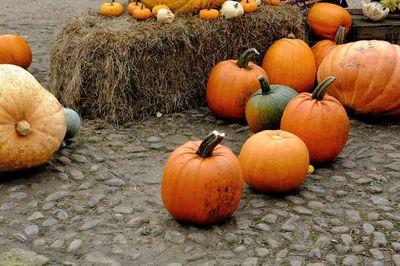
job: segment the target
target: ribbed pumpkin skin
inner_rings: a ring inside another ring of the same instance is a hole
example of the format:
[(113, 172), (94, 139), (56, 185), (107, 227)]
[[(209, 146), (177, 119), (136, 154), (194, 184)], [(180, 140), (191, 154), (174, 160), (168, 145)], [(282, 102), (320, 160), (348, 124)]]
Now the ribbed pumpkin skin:
[(342, 45), (334, 49), (325, 59), (319, 67), (317, 78), (319, 83), (326, 77), (331, 75), (337, 77), (337, 82), (331, 85), (328, 94), (339, 100), (346, 108), (351, 109), (360, 114), (380, 116), (400, 116), (400, 46), (391, 44), (384, 41), (372, 40), (370, 41), (359, 41)]
[[(55, 97), (40, 85), (32, 75), (24, 69), (14, 65), (0, 64), (0, 172), (11, 171), (34, 167), (41, 165), (47, 162), (59, 148), (63, 141), (66, 131), (66, 121), (62, 107)], [(28, 135), (22, 136), (16, 132), (16, 123), (25, 120), (30, 124), (31, 131)]]
[(28, 43), (21, 36), (14, 34), (5, 34), (0, 36), (0, 64), (14, 64), (26, 69), (31, 65), (32, 59), (32, 51)]
[(222, 0), (143, 0), (143, 3), (147, 6), (151, 8), (152, 8), (157, 5), (162, 4), (169, 6), (172, 11), (179, 13), (190, 13), (201, 10), (201, 9), (211, 7), (216, 7), (221, 6), (224, 1)]
[(207, 84), (206, 92), (207, 104), (211, 111), (218, 116), (230, 120), (240, 120), (245, 118), (245, 111), (246, 103), (253, 93), (259, 89), (259, 83), (258, 79), (259, 75), (268, 76), (262, 68), (251, 62), (249, 62), (249, 66), (252, 70), (237, 67), (237, 60), (227, 60), (219, 63), (212, 69)]
[(333, 50), (337, 45), (334, 41), (328, 40), (322, 40), (320, 41), (319, 41), (315, 44), (311, 48), (315, 58), (315, 61), (317, 69), (318, 69), (322, 61), (329, 53), (329, 52)]
[(314, 56), (309, 46), (303, 40), (297, 39), (283, 38), (272, 44), (268, 49), (264, 57), (262, 65), (268, 76), (269, 82), (272, 84), (278, 84), (285, 85), (296, 90), (298, 92), (307, 92), (311, 91), (314, 84), (316, 72), (316, 68)]
[(303, 182), (308, 170), (309, 162), (309, 157), (307, 147), (301, 139), (291, 133), (280, 130), (264, 130), (250, 137), (244, 144), (240, 152), (239, 159), (242, 168), (244, 180), (250, 187), (263, 192), (283, 192), (288, 191), (298, 186)]
[(225, 219), (231, 215), (237, 208), (241, 198), (243, 187), (243, 179), (240, 165), (238, 160), (229, 148), (222, 145), (216, 146), (211, 157), (204, 158), (196, 154), (201, 142), (199, 141), (189, 141), (173, 151), (167, 161), (163, 171), (161, 196), (165, 207), (176, 220), (183, 222), (194, 224), (212, 224)]
[(324, 38), (330, 40), (334, 40), (336, 32), (340, 26), (344, 26), (346, 29), (345, 33), (347, 34), (351, 28), (352, 22), (352, 18), (349, 12), (344, 8), (338, 5), (329, 3), (318, 3), (313, 5), (309, 12), (307, 17), (307, 21), (311, 29), (316, 35)]
[(270, 85), (271, 89), (270, 93), (267, 94), (263, 94), (261, 89), (254, 93), (248, 101), (246, 105), (245, 116), (246, 114), (246, 120), (249, 126), (253, 133), (256, 133), (263, 130), (268, 130), (279, 129), (280, 125), (281, 118), (284, 110), (286, 106), (291, 99), (297, 95), (296, 91), (286, 86), (280, 85)]
[(312, 100), (310, 93), (301, 93), (293, 99), (286, 107), (281, 120), (281, 129), (292, 133), (302, 139), (307, 146), (309, 152), (311, 164), (321, 164), (334, 160), (343, 149), (347, 141), (349, 133), (349, 121), (345, 110), (339, 102), (334, 98), (327, 95), (320, 101)]

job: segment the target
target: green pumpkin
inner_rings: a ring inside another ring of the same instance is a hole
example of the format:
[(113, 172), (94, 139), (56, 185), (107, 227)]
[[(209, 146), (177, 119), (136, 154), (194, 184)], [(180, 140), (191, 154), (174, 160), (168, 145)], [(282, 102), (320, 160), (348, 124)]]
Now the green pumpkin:
[(74, 137), (77, 133), (79, 131), (81, 124), (81, 120), (79, 115), (73, 110), (68, 108), (64, 108), (64, 113), (66, 118), (67, 124), (67, 129), (65, 137), (65, 139), (69, 139)]
[(251, 96), (246, 105), (245, 114), (248, 125), (254, 133), (264, 130), (274, 130), (280, 128), (280, 123), (283, 112), (290, 100), (298, 94), (294, 89), (283, 85), (270, 85), (265, 77), (261, 76), (258, 79), (262, 87)]

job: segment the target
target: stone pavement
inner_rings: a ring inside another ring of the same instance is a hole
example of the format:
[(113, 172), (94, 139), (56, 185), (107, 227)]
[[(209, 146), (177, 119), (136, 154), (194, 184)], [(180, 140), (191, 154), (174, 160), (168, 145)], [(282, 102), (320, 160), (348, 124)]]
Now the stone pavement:
[[(351, 119), (350, 138), (345, 149), (333, 164), (315, 170), (297, 190), (283, 195), (267, 195), (245, 188), (240, 206), (233, 216), (223, 223), (203, 228), (179, 224), (163, 208), (160, 196), (160, 184), (163, 166), (171, 151), (186, 140), (204, 138), (213, 128), (228, 134), (224, 143), (238, 154), (243, 143), (252, 133), (243, 125), (226, 123), (213, 117), (206, 108), (156, 117), (114, 128), (97, 121), (85, 121), (77, 137), (64, 145), (49, 163), (37, 169), (18, 173), (0, 174), (0, 265), (9, 265), (11, 259), (17, 265), (288, 265), (400, 265), (400, 122), (373, 124)], [(19, 32), (28, 38), (34, 51), (34, 62), (30, 70), (44, 85), (47, 81), (48, 51), (55, 33), (64, 21), (73, 15), (86, 12), (89, 7), (95, 8), (103, 1), (95, 0), (73, 1), (33, 0), (28, 2), (20, 0), (1, 0), (5, 8), (0, 9), (0, 34), (10, 30)]]

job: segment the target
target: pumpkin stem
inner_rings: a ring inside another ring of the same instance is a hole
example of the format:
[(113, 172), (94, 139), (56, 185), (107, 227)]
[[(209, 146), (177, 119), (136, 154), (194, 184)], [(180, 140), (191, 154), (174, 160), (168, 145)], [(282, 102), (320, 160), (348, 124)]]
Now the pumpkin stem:
[(321, 82), (315, 89), (312, 94), (312, 99), (314, 99), (318, 101), (323, 99), (325, 95), (327, 90), (332, 83), (336, 80), (336, 78), (332, 76), (329, 76)]
[(218, 131), (214, 130), (202, 141), (198, 149), (197, 154), (198, 155), (204, 158), (206, 158), (212, 156), (212, 153), (214, 149), (217, 145), (221, 143), (225, 136), (225, 134), (223, 133), (219, 133)]
[(258, 78), (259, 81), (261, 86), (262, 94), (265, 95), (269, 94), (271, 90), (270, 84), (268, 82), (266, 78), (262, 75), (261, 74)]
[(238, 8), (239, 2), (238, 2), (233, 6), (236, 8)]
[(30, 125), (28, 121), (24, 120), (21, 120), (16, 123), (16, 130), (19, 135), (23, 136), (27, 136), (31, 131)]
[(339, 26), (339, 27), (336, 33), (335, 37), (334, 42), (339, 45), (344, 43), (345, 33), (346, 28), (342, 26)]
[(260, 53), (254, 48), (249, 48), (251, 49), (247, 49), (239, 58), (236, 64), (237, 64), (238, 67), (247, 69), (248, 70), (252, 69), (248, 66), (248, 64), (254, 56), (255, 55), (259, 55)]
[(111, 0), (111, 4), (109, 5), (113, 6), (115, 1), (116, 0)]
[(288, 34), (287, 38), (292, 39), (296, 39), (296, 37), (292, 32)]

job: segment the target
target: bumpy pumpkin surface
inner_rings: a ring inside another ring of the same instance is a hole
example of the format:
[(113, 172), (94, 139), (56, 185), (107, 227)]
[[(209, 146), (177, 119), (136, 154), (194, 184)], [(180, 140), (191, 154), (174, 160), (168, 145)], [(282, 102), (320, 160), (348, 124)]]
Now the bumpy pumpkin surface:
[(317, 78), (318, 82), (320, 82), (330, 75), (335, 76), (337, 80), (330, 88), (328, 94), (336, 98), (347, 108), (364, 115), (387, 116), (400, 116), (400, 46), (391, 44), (385, 41), (372, 40), (370, 41), (359, 41), (341, 45), (336, 48), (328, 54), (319, 67)]
[(243, 187), (243, 179), (240, 165), (238, 160), (229, 148), (219, 144), (223, 138), (223, 134), (214, 131), (203, 141), (190, 141), (177, 148), (169, 157), (164, 168), (162, 179), (162, 189), (161, 194), (164, 205), (174, 218), (180, 221), (195, 224), (210, 224), (215, 223), (224, 219), (231, 215), (238, 207), (242, 193)]
[(311, 29), (316, 35), (330, 40), (334, 40), (336, 32), (340, 26), (346, 27), (345, 34), (349, 33), (352, 23), (352, 18), (349, 12), (344, 8), (338, 5), (329, 3), (318, 3), (313, 5), (309, 12), (307, 17), (307, 21)]
[(298, 92), (307, 92), (311, 91), (315, 81), (316, 69), (314, 56), (310, 47), (302, 39), (296, 39), (294, 35), (290, 34), (287, 38), (283, 38), (273, 43), (268, 49), (264, 56), (262, 64), (263, 69), (266, 71), (270, 84), (279, 84), (287, 86), (294, 89)]
[(261, 75), (267, 77), (267, 75), (263, 69), (250, 61), (254, 55), (258, 53), (256, 49), (252, 48), (245, 51), (238, 60), (226, 60), (219, 63), (212, 69), (207, 84), (206, 92), (207, 104), (211, 111), (219, 117), (231, 120), (239, 120), (245, 118), (245, 111), (246, 103), (253, 93), (260, 88), (258, 78)]
[(262, 192), (284, 192), (293, 189), (302, 183), (308, 171), (309, 161), (309, 156), (307, 148), (303, 141), (298, 137), (291, 133), (280, 130), (265, 130), (251, 136), (244, 144), (240, 152), (239, 159), (243, 172), (244, 181), (251, 187)]
[(32, 75), (24, 69), (14, 65), (4, 64), (0, 66), (0, 172), (10, 171), (39, 166), (47, 162), (58, 149), (63, 141), (66, 131), (66, 121), (62, 107), (55, 97), (40, 85)]
[(293, 133), (304, 141), (308, 148), (311, 162), (317, 164), (322, 164), (334, 160), (343, 149), (347, 141), (349, 133), (349, 120), (345, 110), (341, 104), (333, 97), (325, 94), (330, 85), (335, 81), (335, 77), (328, 77), (324, 81), (319, 84), (312, 94), (308, 93), (302, 93), (291, 100), (284, 110), (281, 122), (281, 129)]
[(5, 34), (0, 36), (0, 64), (12, 64), (17, 65), (26, 69), (31, 65), (32, 59), (32, 51), (29, 45), (25, 40), (25, 39), (18, 35), (14, 34)]

